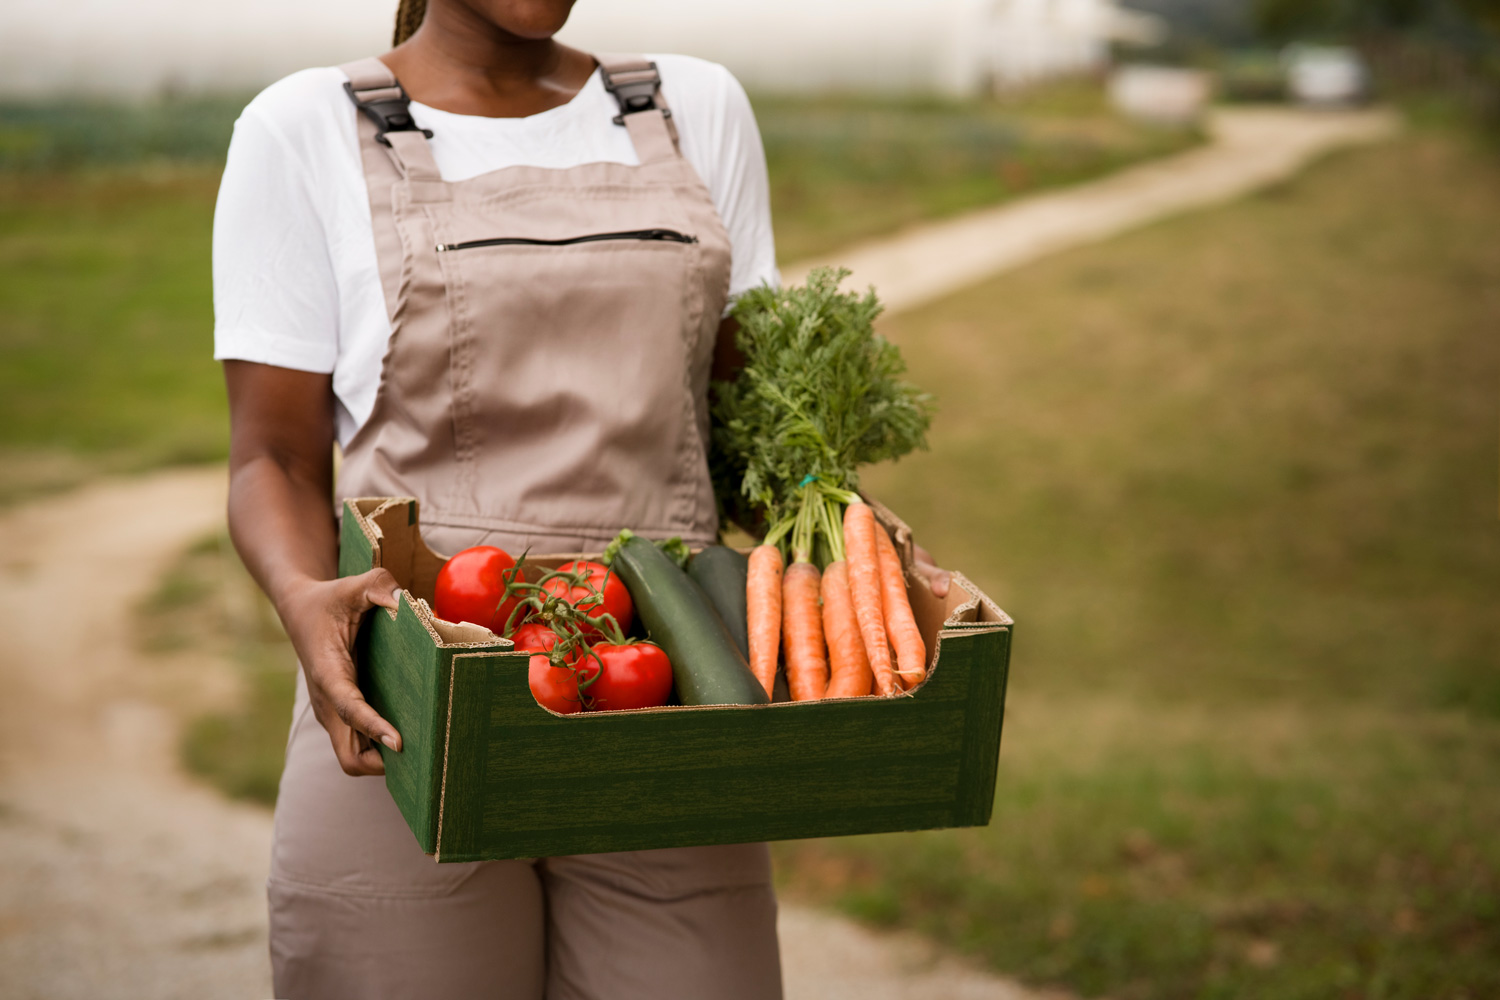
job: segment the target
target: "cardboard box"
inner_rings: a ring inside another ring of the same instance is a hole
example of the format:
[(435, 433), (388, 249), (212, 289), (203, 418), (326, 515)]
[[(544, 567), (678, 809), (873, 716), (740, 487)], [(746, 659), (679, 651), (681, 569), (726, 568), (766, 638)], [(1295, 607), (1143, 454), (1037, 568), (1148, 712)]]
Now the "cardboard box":
[[(340, 574), (353, 575), (383, 565), (403, 587), (399, 610), (375, 609), (362, 628), (356, 650), (361, 687), (371, 704), (403, 734), (400, 754), (383, 750), (387, 785), (423, 850), (442, 863), (984, 825), (991, 819), (1013, 621), (959, 573), (946, 600), (936, 599), (923, 583), (908, 583), (913, 608), (932, 660), (928, 680), (905, 696), (749, 706), (672, 707), (558, 716), (537, 705), (527, 685), (528, 657), (483, 627), (439, 621), (428, 607), (443, 560), (420, 540), (417, 502), (409, 497), (347, 500), (341, 530)], [(875, 510), (910, 565), (910, 532), (878, 504)], [(529, 559), (553, 567), (573, 555)]]

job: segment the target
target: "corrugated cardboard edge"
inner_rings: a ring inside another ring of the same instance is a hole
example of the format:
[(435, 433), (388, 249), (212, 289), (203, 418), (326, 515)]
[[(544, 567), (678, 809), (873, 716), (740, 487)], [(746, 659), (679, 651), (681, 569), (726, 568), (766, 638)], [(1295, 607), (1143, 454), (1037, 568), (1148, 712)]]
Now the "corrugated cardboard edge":
[(434, 861), (441, 863), (444, 814), (445, 810), (452, 724), (452, 708), (457, 670), (455, 665), (450, 664), (449, 675), (449, 685), (444, 726), (443, 757), (439, 789), (438, 815), (434, 843)]
[[(958, 607), (944, 624), (944, 628), (958, 625), (975, 626), (987, 626), (992, 625), (1009, 627), (1014, 625), (1013, 619), (976, 585), (959, 571), (951, 571), (951, 585), (960, 587), (972, 596), (972, 600)], [(981, 608), (985, 609), (991, 617), (988, 621), (977, 617), (968, 621), (960, 620), (961, 615), (971, 610), (977, 611)]]
[[(377, 520), (383, 514), (390, 510), (411, 505), (410, 523), (414, 526), (420, 542), (419, 501), (412, 497), (389, 497), (385, 498), (348, 498), (345, 509), (354, 513), (357, 525), (371, 545), (372, 567), (384, 567), (382, 545), (384, 533)], [(477, 636), (472, 639), (455, 641), (443, 635), (436, 623), (440, 621), (426, 601), (403, 589), (400, 600), (407, 604), (438, 647), (448, 649), (470, 649), (497, 646), (509, 647), (513, 645), (512, 641), (495, 635), (490, 630), (466, 623), (443, 623), (443, 628), (463, 633), (481, 631), (492, 638)], [(393, 622), (398, 616), (398, 609), (383, 609)]]
[[(415, 498), (350, 498), (345, 500), (340, 512), (342, 516), (353, 515), (356, 525), (369, 544), (371, 551), (371, 567), (383, 567), (383, 555), (382, 551), (383, 531), (373, 519), (373, 515), (398, 504), (406, 502), (416, 503)], [(361, 509), (361, 505), (377, 504), (367, 512)]]
[[(950, 585), (959, 587), (972, 598), (956, 607), (942, 624), (944, 628), (957, 626), (980, 627), (992, 625), (1011, 627), (1015, 622), (996, 603), (965, 575), (957, 571), (950, 571), (951, 577)], [(879, 501), (861, 493), (878, 521), (890, 534), (900, 556), (909, 586), (927, 586), (927, 581), (913, 571), (915, 543), (912, 530), (901, 518)], [(981, 608), (989, 614), (986, 618), (979, 613)]]

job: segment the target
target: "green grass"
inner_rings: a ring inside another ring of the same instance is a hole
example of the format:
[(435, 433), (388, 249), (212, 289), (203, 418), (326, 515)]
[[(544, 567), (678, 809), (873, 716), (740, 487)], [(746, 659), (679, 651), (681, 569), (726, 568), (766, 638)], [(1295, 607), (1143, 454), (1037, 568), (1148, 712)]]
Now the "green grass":
[(1500, 613), (1500, 482), (1500, 337), (1500, 159), (1451, 136), (1427, 133), (1384, 147), (1339, 156), (1262, 195), (1057, 257), (884, 324), (908, 356), (914, 378), (940, 395), (931, 452), (869, 475), (867, 486), (906, 516), (937, 555), (977, 578), (1019, 621), (995, 821), (985, 829), (786, 845), (776, 852), (786, 890), (877, 922), (918, 928), (1024, 978), (1118, 998), (1456, 998), (1500, 995)]
[(0, 174), (0, 382), (0, 459), (9, 471), (0, 500), (26, 494), (33, 483), (78, 477), (85, 468), (115, 470), (222, 458), (226, 453), (227, 431), (221, 374), (213, 360), (209, 245), (217, 172), (216, 168), (143, 167), (120, 173)]
[(189, 770), (207, 780), (226, 795), (272, 806), (276, 801), (285, 754), (295, 688), (295, 659), (289, 648), (285, 655), (292, 657), (290, 665), (283, 656), (268, 656), (267, 662), (247, 664), (243, 700), (234, 710), (197, 716), (188, 726), (181, 741), (181, 757)]
[(222, 160), (235, 119), (251, 95), (187, 95), (140, 102), (118, 102), (59, 99), (40, 101), (0, 101), (0, 172), (67, 170), (155, 161), (216, 164)]
[(228, 709), (198, 715), (190, 720), (181, 738), (181, 756), (188, 769), (230, 796), (272, 805), (276, 798), (294, 695), (296, 657), (267, 599), (260, 593), (236, 556), (226, 534), (212, 534), (183, 551), (136, 610), (137, 640), (145, 651), (163, 653), (186, 650), (227, 659), (240, 669), (240, 699)]

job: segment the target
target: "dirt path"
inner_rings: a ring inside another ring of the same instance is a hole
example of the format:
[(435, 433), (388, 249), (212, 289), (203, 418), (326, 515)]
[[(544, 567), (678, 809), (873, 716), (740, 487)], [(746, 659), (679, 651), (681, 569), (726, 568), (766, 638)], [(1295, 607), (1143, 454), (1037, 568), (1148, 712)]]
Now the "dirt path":
[(1172, 214), (1231, 199), (1291, 176), (1311, 161), (1338, 147), (1381, 140), (1399, 131), (1399, 117), (1385, 110), (1309, 111), (1291, 107), (1217, 110), (1210, 121), (1211, 142), (1202, 148), (1121, 171), (1100, 180), (1043, 194), (856, 245), (824, 259), (787, 267), (782, 278), (789, 283), (801, 282), (811, 267), (835, 263), (852, 269), (851, 286), (875, 285), (889, 310), (909, 309), (1051, 253), (1102, 240)]
[[(263, 888), (269, 841), (269, 816), (263, 810), (231, 803), (180, 776), (176, 760), (177, 717), (166, 691), (186, 664), (175, 658), (148, 661), (134, 652), (130, 611), (184, 546), (213, 530), (222, 519), (224, 472), (210, 469), (107, 482), (10, 511), (0, 521), (0, 780), (0, 995), (20, 998), (267, 997)], [(226, 664), (198, 662), (192, 697), (232, 677)]]
[[(175, 752), (181, 710), (234, 689), (234, 668), (201, 655), (141, 656), (132, 642), (131, 613), (179, 551), (221, 524), (225, 473), (216, 468), (104, 482), (3, 514), (0, 523), (0, 793), (0, 997), (62, 1000), (255, 998), (270, 996), (263, 887), (269, 852), (270, 812), (231, 802), (182, 775)], [(787, 904), (781, 913), (789, 1000), (1038, 1000), (1040, 995), (955, 960), (913, 937), (876, 934), (829, 915)]]

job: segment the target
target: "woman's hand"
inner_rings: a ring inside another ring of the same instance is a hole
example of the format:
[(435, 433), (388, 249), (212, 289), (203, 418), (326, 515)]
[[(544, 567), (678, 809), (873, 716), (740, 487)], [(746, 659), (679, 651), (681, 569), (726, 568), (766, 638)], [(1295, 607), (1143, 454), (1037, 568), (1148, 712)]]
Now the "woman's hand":
[(913, 570), (923, 577), (936, 597), (943, 598), (947, 596), (951, 581), (951, 573), (937, 566), (933, 557), (923, 546), (913, 544)]
[(282, 594), (281, 617), (301, 661), (315, 717), (328, 733), (342, 769), (349, 775), (383, 775), (383, 760), (372, 741), (378, 741), (395, 752), (401, 749), (400, 734), (369, 705), (359, 690), (351, 651), (363, 616), (377, 606), (394, 609), (398, 606), (396, 579), (386, 570), (378, 567), (358, 576), (329, 580), (308, 579), (288, 586)]
[(376, 569), (357, 577), (337, 578), (337, 529), (330, 501), (333, 495), (334, 404), (330, 376), (241, 361), (227, 361), (225, 367), (231, 418), (229, 521), (232, 538), (249, 571), (272, 600), (299, 657), (316, 718), (328, 732), (341, 767), (350, 775), (382, 775), (383, 762), (371, 739), (399, 752), (401, 735), (366, 702), (358, 689), (351, 650), (362, 617), (376, 606), (394, 608), (397, 583), (387, 570)]

